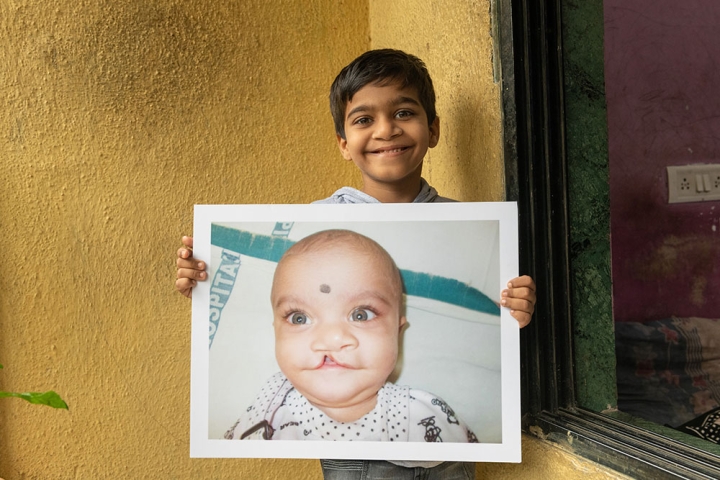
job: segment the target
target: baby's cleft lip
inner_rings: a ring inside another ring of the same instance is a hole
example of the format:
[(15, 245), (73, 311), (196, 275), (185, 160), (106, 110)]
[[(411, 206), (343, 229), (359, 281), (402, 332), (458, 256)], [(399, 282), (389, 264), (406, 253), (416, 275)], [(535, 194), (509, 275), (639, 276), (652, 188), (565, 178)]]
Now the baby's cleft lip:
[(343, 363), (336, 360), (331, 356), (326, 356), (322, 360), (317, 366), (316, 369), (317, 369), (352, 368), (351, 366)]

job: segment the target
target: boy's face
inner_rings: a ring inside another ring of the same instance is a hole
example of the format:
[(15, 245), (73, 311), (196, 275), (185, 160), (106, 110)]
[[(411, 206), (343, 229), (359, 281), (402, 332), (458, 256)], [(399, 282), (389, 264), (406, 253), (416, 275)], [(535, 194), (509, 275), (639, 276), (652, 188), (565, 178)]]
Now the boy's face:
[(405, 181), (419, 181), (422, 163), (428, 149), (436, 146), (439, 139), (439, 122), (437, 118), (429, 126), (426, 113), (414, 88), (400, 88), (396, 82), (385, 85), (369, 84), (361, 88), (346, 105), (345, 114), (345, 138), (337, 136), (338, 143), (343, 157), (354, 162), (361, 171), (365, 189), (390, 185)]
[(368, 412), (374, 405), (376, 395), (393, 370), (397, 359), (399, 332), (406, 319), (400, 315), (402, 298), (401, 286), (392, 281), (393, 270), (379, 256), (338, 245), (329, 247), (320, 252), (309, 252), (286, 256), (281, 262), (276, 271), (271, 298), (274, 316), (276, 358), (282, 371), (298, 391), (317, 407), (326, 412), (352, 411), (365, 405)]

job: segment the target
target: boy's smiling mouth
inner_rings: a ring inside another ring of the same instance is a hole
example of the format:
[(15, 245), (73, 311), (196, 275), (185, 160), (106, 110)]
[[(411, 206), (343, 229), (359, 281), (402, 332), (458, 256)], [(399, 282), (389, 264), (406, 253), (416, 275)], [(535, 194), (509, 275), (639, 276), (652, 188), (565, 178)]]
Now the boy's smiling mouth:
[(411, 147), (405, 146), (391, 146), (389, 147), (380, 148), (373, 150), (371, 150), (370, 153), (375, 154), (394, 154), (401, 153), (405, 151)]

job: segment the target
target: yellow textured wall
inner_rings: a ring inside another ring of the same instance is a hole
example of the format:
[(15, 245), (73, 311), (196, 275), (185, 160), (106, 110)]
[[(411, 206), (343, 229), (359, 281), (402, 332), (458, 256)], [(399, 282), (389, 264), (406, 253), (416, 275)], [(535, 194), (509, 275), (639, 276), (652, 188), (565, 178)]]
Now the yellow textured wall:
[[(359, 185), (359, 175), (338, 155), (326, 100), (329, 84), (342, 66), (371, 46), (405, 48), (425, 58), (437, 83), (444, 138), (428, 159), (427, 175), (443, 194), (465, 200), (498, 200), (502, 195), (498, 86), (491, 81), (488, 4), (455, 0), (414, 2), (408, 11), (396, 2), (384, 17), (376, 12), (383, 2), (361, 0), (209, 1), (68, 1), (0, 0), (0, 230), (4, 265), (0, 287), (0, 390), (57, 390), (70, 404), (69, 412), (34, 406), (16, 399), (0, 400), (0, 477), (7, 479), (185, 478), (202, 479), (321, 478), (318, 461), (189, 459), (190, 302), (173, 292), (174, 256), (180, 234), (191, 232), (193, 203), (305, 202), (326, 196), (343, 184)], [(546, 463), (554, 447), (526, 438), (524, 466), (482, 465), (479, 473), (543, 479), (530, 473), (535, 466), (545, 472), (573, 471), (574, 459)]]
[(437, 109), (441, 124), (440, 142), (436, 148), (429, 151), (424, 164), (424, 176), (442, 195), (464, 201), (502, 201), (504, 197), (500, 84), (493, 81), (493, 41), (491, 37), (490, 0), (427, 0), (420, 2), (413, 0), (370, 0), (370, 31), (372, 48), (398, 48), (417, 55), (425, 61), (432, 76), (437, 96)]
[(6, 479), (195, 478), (318, 478), (321, 472), (317, 461), (189, 460), (190, 302), (173, 291), (174, 256), (181, 234), (191, 232), (193, 203), (306, 202), (329, 195), (341, 184), (357, 181), (353, 166), (339, 157), (327, 104), (327, 89), (340, 67), (369, 47), (367, 1), (297, 0), (279, 2), (195, 0), (56, 1), (0, 0), (0, 224), (2, 255), (9, 269), (0, 282), (0, 389), (31, 390), (56, 389), (70, 405), (70, 412), (35, 406), (16, 399), (0, 399), (0, 476)]

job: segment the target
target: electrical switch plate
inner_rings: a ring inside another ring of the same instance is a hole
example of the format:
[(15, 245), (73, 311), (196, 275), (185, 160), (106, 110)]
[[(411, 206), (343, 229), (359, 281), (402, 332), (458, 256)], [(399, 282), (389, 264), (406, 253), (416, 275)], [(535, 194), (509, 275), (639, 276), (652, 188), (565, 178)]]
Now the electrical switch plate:
[(720, 201), (720, 164), (695, 164), (695, 165), (667, 166), (668, 181), (669, 203), (678, 203), (712, 201)]

